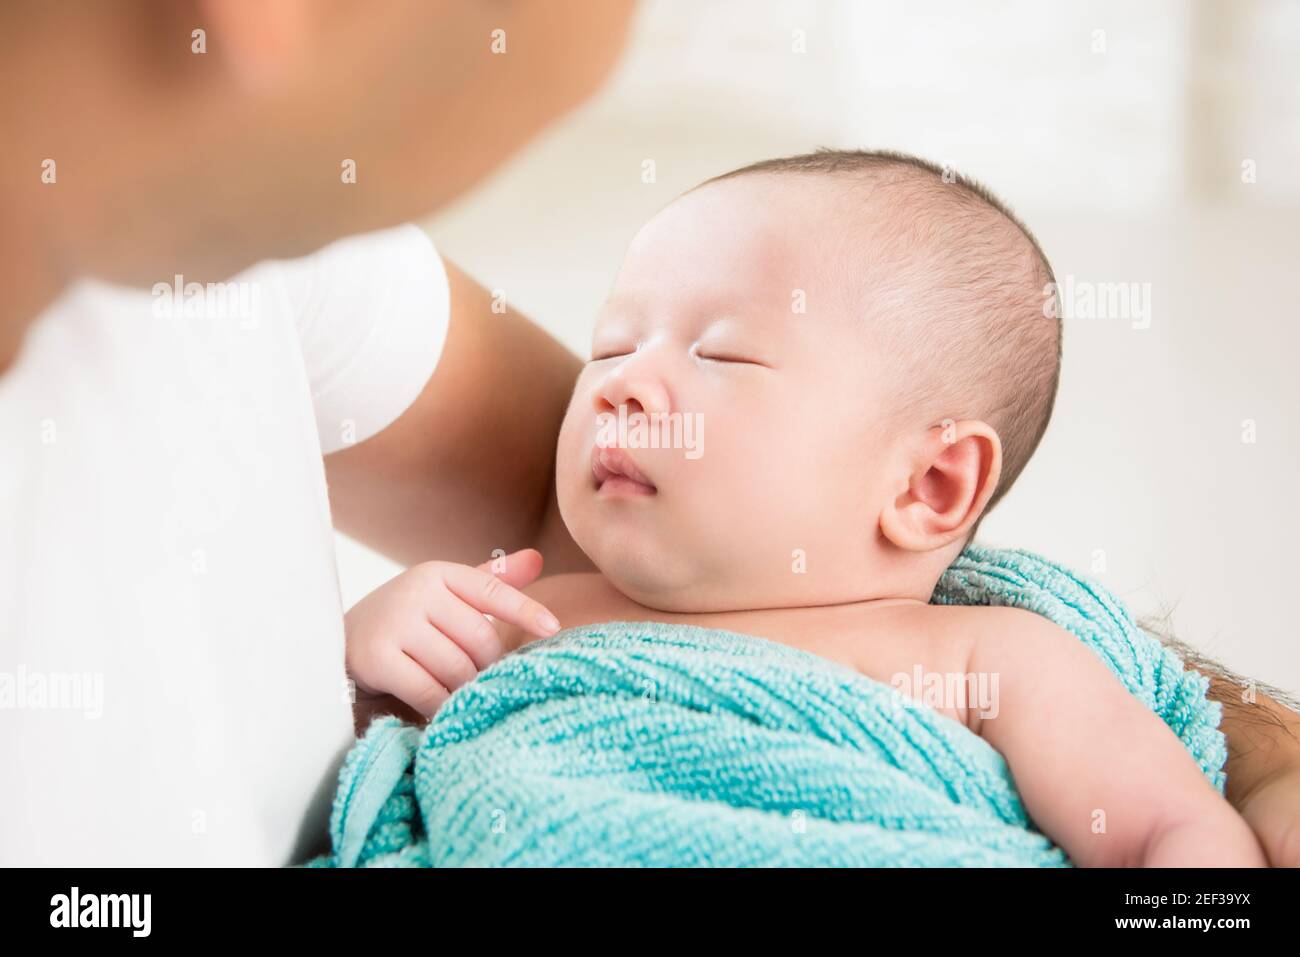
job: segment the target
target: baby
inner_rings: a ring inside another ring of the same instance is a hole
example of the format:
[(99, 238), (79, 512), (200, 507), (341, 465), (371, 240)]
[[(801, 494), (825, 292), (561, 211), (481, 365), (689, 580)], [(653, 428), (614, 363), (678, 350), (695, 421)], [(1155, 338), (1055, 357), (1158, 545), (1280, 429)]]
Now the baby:
[[(425, 715), (497, 658), (560, 627), (621, 620), (694, 624), (793, 645), (888, 684), (914, 674), (992, 676), (997, 701), (929, 700), (923, 702), (982, 736), (1005, 757), (1030, 817), (1081, 866), (1262, 866), (1265, 859), (1249, 828), (1208, 782), (1173, 731), (1123, 687), (1092, 650), (1048, 619), (1018, 608), (929, 605), (936, 583), (1027, 463), (1049, 422), (1059, 375), (1061, 334), (1050, 267), (1028, 230), (979, 185), (898, 153), (825, 152), (756, 164), (709, 181), (670, 204), (637, 233), (597, 323), (591, 359), (580, 374), (559, 439), (555, 480), (559, 520), (543, 537), (549, 558), (581, 571), (538, 579), (542, 555), (527, 549), (474, 568), (440, 561), (415, 566), (359, 602), (347, 615), (348, 666), (362, 695), (392, 694)], [(1094, 833), (1097, 810), (1106, 812), (1105, 833)]]

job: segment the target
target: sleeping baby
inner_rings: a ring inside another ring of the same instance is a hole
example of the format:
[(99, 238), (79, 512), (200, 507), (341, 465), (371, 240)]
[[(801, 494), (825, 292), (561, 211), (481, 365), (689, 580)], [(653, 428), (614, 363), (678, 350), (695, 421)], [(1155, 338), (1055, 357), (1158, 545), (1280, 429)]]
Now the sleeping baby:
[[(580, 549), (588, 570), (540, 578), (541, 554), (529, 549), (473, 567), (439, 561), (415, 566), (363, 599), (347, 615), (348, 665), (360, 695), (393, 695), (426, 716), (494, 661), (532, 639), (602, 621), (654, 621), (721, 629), (798, 647), (900, 689), (951, 688), (951, 696), (927, 694), (923, 703), (982, 737), (1004, 756), (1032, 821), (1080, 866), (1262, 866), (1265, 859), (1250, 829), (1207, 780), (1178, 737), (1110, 672), (1095, 652), (1047, 618), (1017, 608), (929, 604), (935, 585), (1028, 462), (1050, 419), (1059, 375), (1061, 334), (1050, 267), (1029, 232), (984, 188), (920, 160), (899, 154), (826, 152), (756, 164), (709, 181), (670, 204), (637, 233), (597, 322), (591, 358), (577, 381), (556, 451), (557, 549)], [(973, 701), (962, 690), (973, 685), (990, 692)]]

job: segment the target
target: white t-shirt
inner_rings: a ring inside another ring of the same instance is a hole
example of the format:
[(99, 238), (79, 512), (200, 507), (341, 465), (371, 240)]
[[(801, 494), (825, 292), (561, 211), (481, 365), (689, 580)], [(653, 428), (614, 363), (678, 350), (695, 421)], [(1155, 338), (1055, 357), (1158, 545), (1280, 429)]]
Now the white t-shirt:
[(331, 791), (334, 763), (352, 739), (340, 601), (322, 454), (363, 440), (395, 420), (417, 396), (438, 361), (450, 316), (446, 274), (430, 241), (416, 226), (406, 226), (340, 241), (300, 260), (261, 263), (225, 284), (135, 291), (86, 281), (68, 290), (33, 326), (16, 364), (0, 380), (0, 848), (0, 865), (285, 864), (292, 856), (314, 795)]

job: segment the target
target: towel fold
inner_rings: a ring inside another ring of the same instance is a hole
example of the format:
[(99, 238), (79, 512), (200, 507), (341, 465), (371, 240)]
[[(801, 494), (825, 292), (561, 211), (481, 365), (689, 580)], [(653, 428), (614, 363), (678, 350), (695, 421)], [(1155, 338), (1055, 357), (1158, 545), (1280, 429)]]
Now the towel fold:
[[(959, 723), (837, 663), (779, 643), (725, 631), (657, 623), (617, 622), (565, 631), (508, 655), (450, 697), (427, 727), (418, 729), (389, 718), (376, 719), (342, 768), (331, 822), (332, 852), (313, 866), (1069, 866), (1069, 859), (1027, 817), (1006, 763), (996, 750)], [(1218, 728), (1220, 705), (1205, 698), (1208, 681), (1139, 629), (1124, 606), (1103, 587), (1029, 552), (970, 546), (946, 572), (931, 599), (935, 604), (1012, 605), (1044, 614), (1090, 646), (1126, 686), (1177, 733), (1213, 785), (1223, 791), (1226, 744)]]

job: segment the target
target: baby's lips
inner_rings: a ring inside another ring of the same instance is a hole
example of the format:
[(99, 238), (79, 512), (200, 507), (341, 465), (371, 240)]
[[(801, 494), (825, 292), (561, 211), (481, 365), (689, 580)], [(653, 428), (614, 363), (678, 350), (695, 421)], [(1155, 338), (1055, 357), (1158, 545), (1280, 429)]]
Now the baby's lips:
[(598, 486), (608, 478), (618, 476), (632, 480), (653, 490), (658, 490), (653, 481), (638, 467), (626, 450), (616, 447), (604, 447), (597, 445), (593, 448), (592, 459), (592, 471)]

